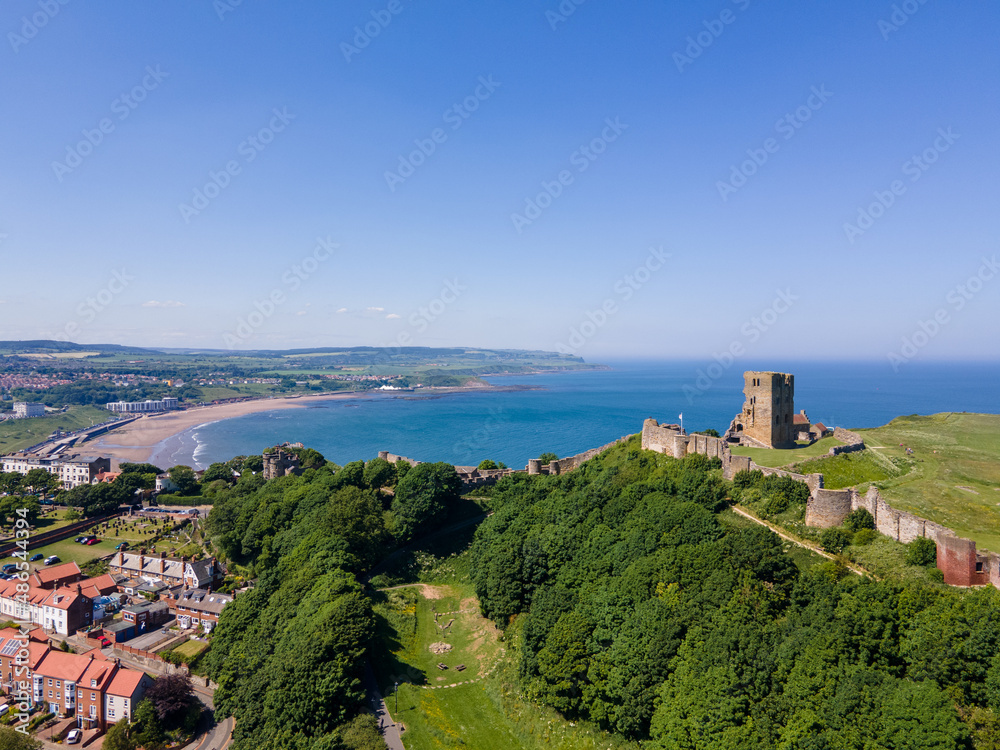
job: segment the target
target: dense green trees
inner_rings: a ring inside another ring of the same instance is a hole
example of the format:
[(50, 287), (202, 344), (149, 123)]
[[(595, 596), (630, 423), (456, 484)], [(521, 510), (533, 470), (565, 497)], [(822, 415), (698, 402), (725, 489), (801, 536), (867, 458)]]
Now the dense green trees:
[[(746, 472), (727, 484), (702, 456), (678, 460), (637, 450), (633, 442), (613, 449), (570, 474), (552, 477), (515, 475), (495, 485), (493, 514), (478, 530), (472, 552), (473, 578), (483, 611), (506, 629), (529, 694), (572, 718), (589, 718), (607, 729), (666, 748), (785, 748), (797, 750), (873, 750), (877, 748), (969, 748), (973, 724), (978, 740), (998, 735), (995, 711), (1000, 707), (1000, 592), (990, 588), (967, 592), (859, 578), (834, 562), (820, 563), (802, 574), (783, 551), (781, 540), (764, 527), (740, 527), (723, 509), (726, 489), (735, 497), (755, 492), (763, 504), (780, 495), (799, 504), (809, 490), (792, 480)], [(858, 513), (858, 529), (869, 526)]]
[(391, 509), (395, 519), (395, 535), (401, 540), (410, 540), (416, 533), (437, 525), (444, 517), (449, 505), (458, 499), (461, 488), (461, 482), (452, 464), (440, 463), (423, 463), (411, 468), (397, 483)]

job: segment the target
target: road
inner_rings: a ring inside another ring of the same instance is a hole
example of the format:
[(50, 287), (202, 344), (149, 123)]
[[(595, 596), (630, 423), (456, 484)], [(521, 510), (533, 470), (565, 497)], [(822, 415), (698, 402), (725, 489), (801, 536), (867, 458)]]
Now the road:
[(779, 527), (761, 519), (736, 506), (731, 506), (732, 510), (736, 513), (752, 521), (768, 528), (780, 537), (797, 545), (831, 560), (840, 560), (851, 572), (860, 576), (870, 576), (875, 577), (869, 572), (862, 568), (825, 551), (817, 545), (801, 540), (790, 535)]
[(385, 701), (378, 688), (376, 680), (371, 664), (367, 662), (365, 673), (365, 683), (369, 698), (369, 706), (374, 713), (380, 729), (389, 750), (406, 750), (401, 738), (401, 725), (395, 723), (389, 711)]

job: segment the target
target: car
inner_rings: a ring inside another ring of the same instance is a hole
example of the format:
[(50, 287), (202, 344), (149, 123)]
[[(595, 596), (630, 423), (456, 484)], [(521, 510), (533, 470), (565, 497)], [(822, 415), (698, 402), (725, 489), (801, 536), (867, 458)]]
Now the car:
[(5, 703), (0, 704), (0, 716), (5, 716), (9, 712), (10, 708), (9, 704)]
[(85, 536), (79, 536), (74, 539), (75, 543), (84, 543), (87, 537)]
[(107, 647), (112, 645), (112, 642), (106, 636), (102, 636), (99, 641), (102, 648)]
[(0, 567), (0, 571), (7, 573), (11, 573), (17, 570), (17, 565), (14, 563), (8, 563)]
[(87, 540), (86, 544), (91, 545), (98, 544), (101, 540), (96, 537), (91, 537), (91, 538)]
[(30, 559), (31, 563), (43, 559), (43, 554), (41, 553), (35, 553)]
[(57, 555), (53, 555), (44, 559), (43, 563), (47, 566), (50, 565), (61, 562), (61, 560)]
[(115, 546), (116, 551), (117, 550), (128, 550), (130, 546), (128, 542), (122, 542)]
[(82, 733), (80, 729), (74, 728), (67, 734), (66, 739), (66, 744), (75, 744), (79, 742), (82, 736)]
[(0, 580), (9, 580), (13, 577), (12, 576), (5, 573), (0, 572)]

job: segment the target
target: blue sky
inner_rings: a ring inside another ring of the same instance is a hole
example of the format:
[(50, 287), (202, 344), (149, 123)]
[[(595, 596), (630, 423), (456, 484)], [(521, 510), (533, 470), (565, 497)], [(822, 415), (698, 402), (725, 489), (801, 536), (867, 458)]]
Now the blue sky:
[(280, 4), (261, 0), (139, 4), (6, 0), (0, 11), (0, 91), (6, 106), (0, 125), (0, 246), (5, 282), (0, 292), (1, 338), (51, 338), (141, 345), (254, 348), (360, 345), (486, 346), (570, 351), (591, 360), (614, 357), (716, 357), (873, 358), (897, 368), (912, 360), (1000, 357), (1000, 283), (997, 196), (1000, 69), (1000, 11), (995, 4), (957, 1), (770, 4), (757, 1), (476, 3), (397, 1)]

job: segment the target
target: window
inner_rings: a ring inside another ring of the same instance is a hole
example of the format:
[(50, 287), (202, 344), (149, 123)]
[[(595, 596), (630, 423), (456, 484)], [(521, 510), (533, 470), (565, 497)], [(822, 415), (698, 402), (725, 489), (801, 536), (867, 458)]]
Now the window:
[(92, 692), (91, 695), (91, 701), (95, 701), (97, 697), (96, 694), (97, 693)]
[(115, 718), (115, 709), (111, 708), (107, 709), (107, 714), (108, 718), (113, 719)]
[(53, 684), (53, 680), (50, 678), (48, 678), (47, 684), (49, 685), (47, 686), (52, 686)]
[(91, 705), (90, 708), (90, 717), (92, 718), (96, 718), (96, 714), (97, 708), (95, 705)]
[(53, 691), (49, 690), (48, 693), (48, 697), (51, 699), (53, 696)]
[(976, 568), (975, 568), (977, 573), (982, 573), (983, 571), (984, 566), (982, 562), (977, 562), (976, 564)]

